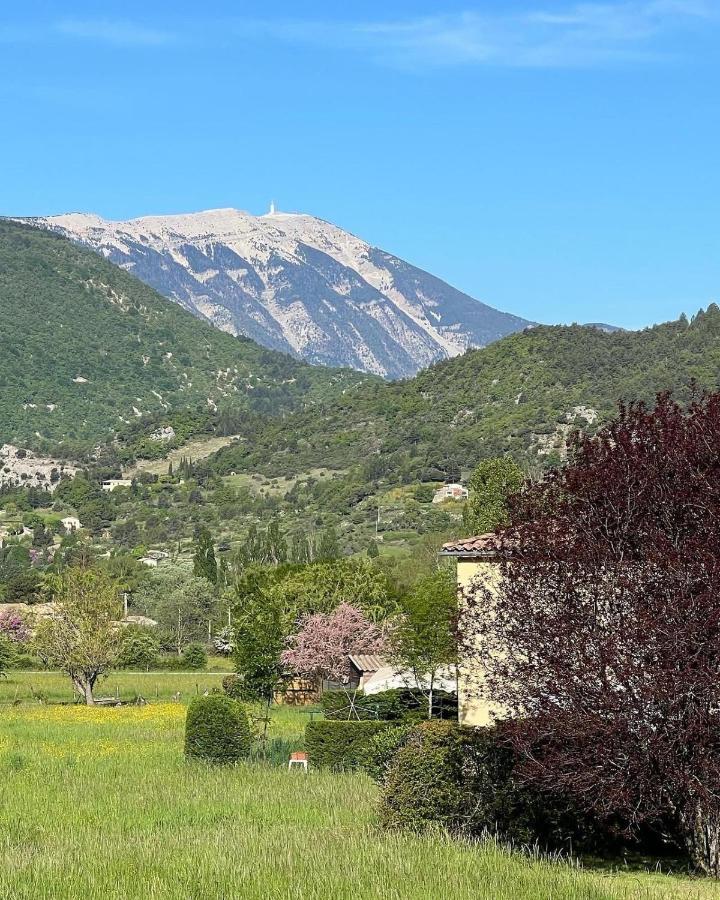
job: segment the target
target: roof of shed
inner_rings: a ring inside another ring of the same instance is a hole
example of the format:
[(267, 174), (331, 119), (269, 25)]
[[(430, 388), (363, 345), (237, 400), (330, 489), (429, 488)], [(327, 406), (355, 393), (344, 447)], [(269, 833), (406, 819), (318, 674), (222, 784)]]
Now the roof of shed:
[(377, 655), (369, 654), (350, 654), (348, 658), (352, 665), (360, 672), (375, 672), (384, 667), (387, 663), (383, 658)]

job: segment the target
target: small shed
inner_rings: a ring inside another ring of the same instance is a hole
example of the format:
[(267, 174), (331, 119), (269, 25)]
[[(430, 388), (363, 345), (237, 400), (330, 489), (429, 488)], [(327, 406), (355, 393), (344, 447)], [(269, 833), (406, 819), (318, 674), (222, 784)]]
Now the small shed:
[(348, 658), (350, 670), (349, 686), (355, 688), (362, 689), (367, 680), (373, 676), (377, 671), (387, 666), (387, 662), (382, 657), (372, 654), (350, 654)]

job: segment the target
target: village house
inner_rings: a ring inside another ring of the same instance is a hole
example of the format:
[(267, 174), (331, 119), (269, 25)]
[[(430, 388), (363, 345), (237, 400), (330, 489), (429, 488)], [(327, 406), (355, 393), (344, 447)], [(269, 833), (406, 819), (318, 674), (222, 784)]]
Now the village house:
[(140, 560), (140, 562), (149, 567), (156, 567), (165, 560), (169, 559), (169, 553), (159, 550), (149, 550)]
[(465, 487), (458, 483), (451, 483), (445, 485), (437, 490), (433, 496), (432, 503), (436, 504), (444, 502), (448, 500), (464, 500), (468, 499), (469, 493)]
[(77, 517), (73, 516), (67, 516), (61, 519), (61, 524), (67, 533), (74, 532), (79, 530), (83, 527), (80, 521)]
[[(444, 544), (440, 556), (455, 558), (459, 603), (463, 603), (463, 593), (473, 584), (478, 584), (491, 591), (496, 589), (500, 579), (500, 560), (506, 557), (499, 537), (495, 532), (454, 541)], [(486, 726), (502, 716), (502, 711), (484, 691), (482, 666), (476, 658), (459, 659), (458, 674), (458, 717), (460, 724), (471, 726)]]
[(102, 489), (106, 491), (111, 491), (121, 487), (132, 487), (132, 480), (122, 478), (120, 479), (108, 479), (102, 482)]

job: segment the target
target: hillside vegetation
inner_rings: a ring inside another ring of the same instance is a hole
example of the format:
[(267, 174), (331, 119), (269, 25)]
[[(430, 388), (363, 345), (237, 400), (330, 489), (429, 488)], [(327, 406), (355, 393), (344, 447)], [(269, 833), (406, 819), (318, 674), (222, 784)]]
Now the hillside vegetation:
[[(78, 454), (94, 444), (114, 441), (124, 465), (136, 457), (156, 457), (195, 434), (239, 437), (200, 465), (205, 472), (223, 475), (240, 472), (293, 477), (320, 468), (349, 473), (343, 480), (349, 506), (377, 484), (456, 478), (482, 458), (510, 452), (530, 466), (558, 462), (572, 427), (594, 428), (612, 412), (619, 400), (652, 399), (657, 391), (671, 389), (686, 397), (693, 378), (703, 387), (717, 388), (720, 369), (720, 311), (714, 304), (689, 321), (685, 318), (639, 332), (612, 332), (581, 326), (532, 328), (456, 358), (438, 363), (408, 381), (392, 383), (346, 370), (313, 367), (210, 327), (95, 253), (50, 232), (0, 220), (0, 380), (0, 440), (40, 449), (63, 443), (64, 455)], [(150, 439), (154, 427), (171, 424), (177, 437), (167, 445)]]
[(299, 412), (280, 423), (255, 424), (246, 441), (222, 449), (211, 463), (219, 473), (246, 468), (278, 474), (305, 470), (319, 464), (338, 469), (362, 463), (365, 481), (378, 477), (405, 480), (455, 476), (482, 458), (510, 452), (531, 464), (557, 461), (564, 451), (564, 439), (573, 427), (592, 428), (609, 416), (621, 400), (652, 400), (657, 392), (670, 389), (687, 398), (692, 380), (706, 388), (717, 388), (720, 380), (720, 309), (713, 305), (690, 321), (685, 318), (641, 331), (608, 333), (589, 327), (537, 327), (506, 338), (490, 346), (432, 366), (411, 380), (393, 384), (370, 384), (309, 412)]
[(142, 425), (177, 424), (176, 432), (203, 426), (210, 415), (221, 416), (225, 407), (231, 407), (236, 417), (250, 411), (274, 416), (317, 401), (370, 378), (349, 371), (310, 367), (284, 354), (264, 349), (248, 339), (232, 337), (202, 322), (102, 257), (50, 232), (6, 220), (0, 222), (0, 380), (0, 440), (35, 447), (63, 442), (70, 448), (81, 448), (111, 438), (116, 430), (142, 433)]

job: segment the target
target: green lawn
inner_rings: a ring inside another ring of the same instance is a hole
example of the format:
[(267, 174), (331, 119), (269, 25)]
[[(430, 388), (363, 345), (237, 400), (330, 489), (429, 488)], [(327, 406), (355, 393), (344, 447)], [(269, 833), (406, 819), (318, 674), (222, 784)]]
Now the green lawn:
[[(257, 763), (222, 769), (183, 761), (182, 747), (185, 704), (175, 702), (116, 708), (23, 704), (0, 707), (0, 898), (154, 898), (296, 898), (300, 900), (362, 900), (366, 898), (490, 898), (494, 899), (559, 898), (716, 897), (712, 883), (637, 873), (588, 873), (563, 863), (538, 862), (504, 852), (491, 844), (472, 848), (439, 835), (423, 838), (379, 831), (375, 816), (377, 789), (364, 775), (292, 772)], [(297, 709), (277, 710), (270, 736), (298, 739), (308, 717)], [(162, 677), (181, 685), (199, 676), (164, 673)]]

